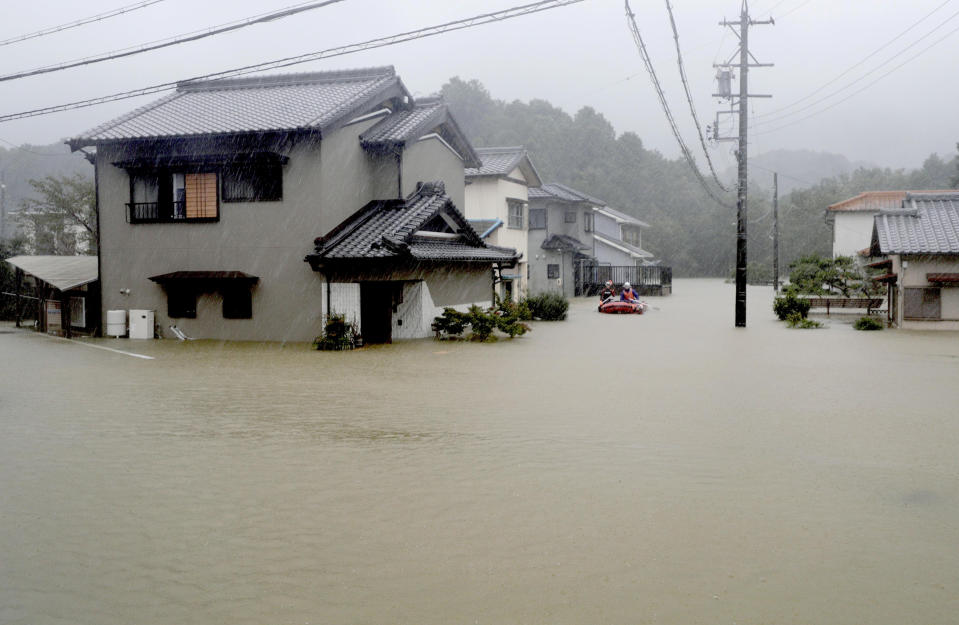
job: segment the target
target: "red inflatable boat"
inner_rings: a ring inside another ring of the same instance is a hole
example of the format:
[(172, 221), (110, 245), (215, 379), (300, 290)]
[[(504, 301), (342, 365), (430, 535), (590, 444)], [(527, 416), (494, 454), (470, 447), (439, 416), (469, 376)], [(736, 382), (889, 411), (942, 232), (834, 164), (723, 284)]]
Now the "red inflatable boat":
[(616, 300), (609, 300), (600, 304), (598, 308), (599, 312), (611, 314), (642, 314), (646, 308), (646, 302), (631, 302)]

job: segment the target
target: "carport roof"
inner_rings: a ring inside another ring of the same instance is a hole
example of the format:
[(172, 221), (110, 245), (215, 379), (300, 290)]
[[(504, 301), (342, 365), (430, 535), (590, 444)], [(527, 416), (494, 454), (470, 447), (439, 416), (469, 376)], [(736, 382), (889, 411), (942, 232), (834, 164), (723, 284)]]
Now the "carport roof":
[(14, 266), (61, 291), (66, 291), (96, 281), (98, 277), (98, 265), (96, 256), (28, 256), (24, 255), (9, 258), (5, 261)]

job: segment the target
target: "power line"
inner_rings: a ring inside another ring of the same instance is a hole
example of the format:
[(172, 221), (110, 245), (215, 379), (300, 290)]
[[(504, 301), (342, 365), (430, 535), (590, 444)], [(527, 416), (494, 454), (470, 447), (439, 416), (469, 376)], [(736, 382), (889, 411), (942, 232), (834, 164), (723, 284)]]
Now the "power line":
[(692, 98), (684, 68), (678, 34), (671, 5), (669, 0), (664, 0), (668, 11), (676, 48), (679, 71), (687, 100), (689, 104), (690, 112), (696, 127), (698, 137), (712, 177), (721, 190), (728, 191), (717, 175), (712, 162), (702, 131)]
[(309, 2), (284, 8), (280, 10), (255, 16), (197, 31), (175, 36), (164, 40), (160, 40), (141, 45), (66, 62), (61, 64), (51, 65), (0, 76), (0, 82), (7, 81), (53, 72), (130, 56), (201, 39), (221, 34), (250, 26), (283, 18), (343, 1), (344, 0), (327, 0), (319, 2)]
[[(894, 37), (883, 44), (858, 62), (848, 68), (832, 79), (805, 96), (780, 108), (755, 116), (759, 119), (765, 119), (787, 110), (811, 98), (867, 62), (870, 59), (900, 39), (947, 4), (954, 0), (946, 0)], [(843, 91), (882, 67), (896, 58), (895, 55), (855, 81), (825, 97), (818, 100), (800, 110), (804, 110)], [(958, 13), (951, 16), (927, 33), (924, 37), (931, 34), (956, 17)], [(919, 43), (921, 38), (898, 53), (897, 56)], [(783, 119), (787, 116), (780, 116), (773, 120)]]
[(61, 25), (47, 28), (39, 31), (15, 37), (0, 41), (0, 47), (64, 31), (70, 29), (79, 27), (90, 23), (107, 19), (146, 7), (163, 1), (165, 0), (143, 0), (143, 1), (106, 12)]
[(625, 7), (628, 25), (647, 71), (650, 75), (652, 82), (670, 126), (685, 159), (698, 180), (710, 198), (725, 208), (732, 209), (730, 205), (717, 196), (700, 171), (693, 158), (680, 133), (675, 120), (671, 112), (647, 51), (629, 4), (629, 0), (625, 0)]
[(852, 98), (895, 72), (954, 34), (959, 31), (959, 26), (946, 34), (928, 46), (906, 60), (844, 98), (817, 111), (788, 123), (773, 128), (760, 131), (754, 134), (758, 135), (770, 134), (809, 119), (825, 112)]
[(282, 68), (317, 60), (393, 45), (404, 42), (513, 18), (578, 3), (585, 0), (543, 0), (538, 2), (480, 15), (363, 42), (241, 67), (194, 77), (184, 81), (160, 83), (156, 85), (68, 103), (4, 115), (0, 115), (0, 123), (17, 119), (39, 116), (167, 91), (176, 87), (178, 83), (240, 76), (261, 71)]

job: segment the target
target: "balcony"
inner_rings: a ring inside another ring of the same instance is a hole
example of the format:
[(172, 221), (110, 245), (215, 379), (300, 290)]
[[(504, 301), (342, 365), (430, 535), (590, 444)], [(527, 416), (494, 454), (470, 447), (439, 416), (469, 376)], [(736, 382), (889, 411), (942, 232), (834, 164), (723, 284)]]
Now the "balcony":
[(218, 208), (213, 215), (207, 214), (202, 216), (190, 215), (187, 209), (186, 202), (179, 201), (177, 202), (147, 202), (127, 203), (127, 222), (133, 224), (160, 223), (210, 223), (219, 221)]

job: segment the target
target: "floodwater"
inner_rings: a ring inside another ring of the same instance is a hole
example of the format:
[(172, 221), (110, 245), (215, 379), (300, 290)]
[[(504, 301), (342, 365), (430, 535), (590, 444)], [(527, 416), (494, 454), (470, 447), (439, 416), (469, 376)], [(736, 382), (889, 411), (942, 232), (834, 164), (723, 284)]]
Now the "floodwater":
[(309, 352), (304, 345), (99, 340), (92, 343), (156, 357), (141, 359), (3, 327), (0, 340), (0, 622), (7, 624), (600, 623), (665, 624), (956, 623), (959, 611), (959, 334), (857, 331), (835, 314), (823, 330), (788, 330), (771, 316), (771, 288), (750, 289), (749, 328), (733, 328), (734, 286), (717, 281), (677, 280), (673, 297), (648, 299), (654, 308), (643, 316), (599, 316), (592, 301), (576, 301), (565, 323), (536, 323), (527, 338), (484, 345), (423, 340), (342, 353)]

